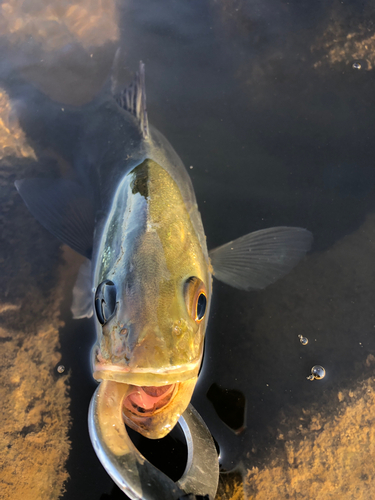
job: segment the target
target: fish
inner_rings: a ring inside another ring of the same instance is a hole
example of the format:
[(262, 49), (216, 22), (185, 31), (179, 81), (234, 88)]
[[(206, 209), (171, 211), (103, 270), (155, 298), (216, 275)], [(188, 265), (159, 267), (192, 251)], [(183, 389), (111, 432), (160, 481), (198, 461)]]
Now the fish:
[(92, 376), (98, 382), (109, 380), (123, 385), (125, 391), (121, 409), (124, 423), (147, 438), (155, 439), (163, 437), (171, 431), (190, 402), (202, 363), (205, 335), (211, 303), (213, 278), (241, 290), (261, 290), (289, 272), (311, 248), (312, 234), (304, 228), (290, 227), (267, 228), (248, 234), (209, 251), (191, 179), (182, 161), (166, 138), (149, 123), (146, 105), (145, 67), (142, 61), (132, 82), (118, 92), (113, 85), (92, 102), (84, 106), (81, 114), (67, 106), (60, 113), (58, 104), (52, 114), (57, 128), (69, 114), (75, 117), (75, 130), (65, 128), (73, 144), (70, 158), (74, 172), (58, 178), (31, 178), (16, 181), (16, 188), (32, 214), (50, 232), (85, 258), (78, 275), (73, 292), (72, 314), (74, 318), (94, 317), (96, 340), (91, 353)]

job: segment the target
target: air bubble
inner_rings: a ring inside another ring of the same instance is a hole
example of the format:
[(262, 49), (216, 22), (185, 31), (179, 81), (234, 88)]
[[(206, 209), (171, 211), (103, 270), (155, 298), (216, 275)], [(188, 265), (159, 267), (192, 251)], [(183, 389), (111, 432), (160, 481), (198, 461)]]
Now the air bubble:
[(352, 67), (355, 69), (360, 70), (361, 68), (361, 63), (357, 61), (353, 63)]
[(308, 344), (308, 340), (305, 336), (304, 338), (301, 334), (297, 336), (299, 337), (297, 338), (299, 338), (302, 345), (306, 345)]
[(59, 365), (57, 368), (57, 372), (60, 374), (64, 373), (65, 369), (65, 366), (63, 365)]
[(319, 365), (316, 365), (311, 368), (311, 375), (310, 375), (306, 378), (309, 380), (320, 380), (324, 378), (326, 374), (325, 370), (323, 367)]

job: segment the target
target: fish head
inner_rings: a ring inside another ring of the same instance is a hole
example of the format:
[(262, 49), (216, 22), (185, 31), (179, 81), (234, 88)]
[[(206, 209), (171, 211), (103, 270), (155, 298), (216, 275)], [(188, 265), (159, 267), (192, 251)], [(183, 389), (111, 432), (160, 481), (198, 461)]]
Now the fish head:
[(128, 386), (123, 402), (123, 417), (129, 426), (149, 438), (160, 438), (171, 430), (189, 403), (196, 383), (202, 359), (205, 333), (211, 297), (211, 275), (205, 240), (198, 234), (191, 215), (194, 208), (188, 206), (178, 185), (169, 173), (152, 160), (146, 160), (125, 178), (117, 191), (112, 209), (104, 229), (95, 275), (96, 285), (95, 304), (98, 338), (93, 350), (93, 373), (96, 380), (110, 379)]

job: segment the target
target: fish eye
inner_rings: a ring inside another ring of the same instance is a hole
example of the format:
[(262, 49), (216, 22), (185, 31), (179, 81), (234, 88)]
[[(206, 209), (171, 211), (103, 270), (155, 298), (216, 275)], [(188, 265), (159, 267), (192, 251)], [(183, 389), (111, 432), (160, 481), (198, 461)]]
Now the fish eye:
[(185, 287), (184, 289), (186, 306), (189, 313), (196, 323), (200, 323), (203, 319), (206, 311), (207, 303), (207, 294), (205, 286), (203, 281), (196, 277), (190, 277), (185, 283)]
[(116, 287), (113, 282), (109, 280), (105, 280), (98, 286), (96, 291), (95, 298), (95, 308), (97, 317), (99, 322), (104, 326), (109, 320), (114, 315), (116, 307)]
[(201, 321), (203, 319), (206, 309), (207, 301), (206, 297), (204, 293), (200, 293), (199, 297), (198, 298), (197, 304), (196, 319), (197, 321)]

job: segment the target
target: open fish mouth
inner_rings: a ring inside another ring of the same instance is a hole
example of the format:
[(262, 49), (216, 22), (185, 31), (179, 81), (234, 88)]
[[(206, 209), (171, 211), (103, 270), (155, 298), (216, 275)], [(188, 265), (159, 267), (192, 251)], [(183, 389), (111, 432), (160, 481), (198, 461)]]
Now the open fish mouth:
[(197, 376), (181, 382), (172, 382), (161, 385), (145, 385), (135, 385), (122, 383), (114, 380), (112, 381), (123, 387), (121, 391), (123, 395), (120, 409), (124, 424), (148, 438), (153, 439), (158, 439), (163, 437), (169, 433), (177, 423), (180, 417), (186, 409), (191, 399), (197, 379)]
[(179, 383), (177, 383), (161, 386), (133, 386), (132, 388), (123, 401), (123, 409), (125, 413), (129, 412), (140, 417), (149, 417), (162, 410), (172, 401), (178, 390)]

